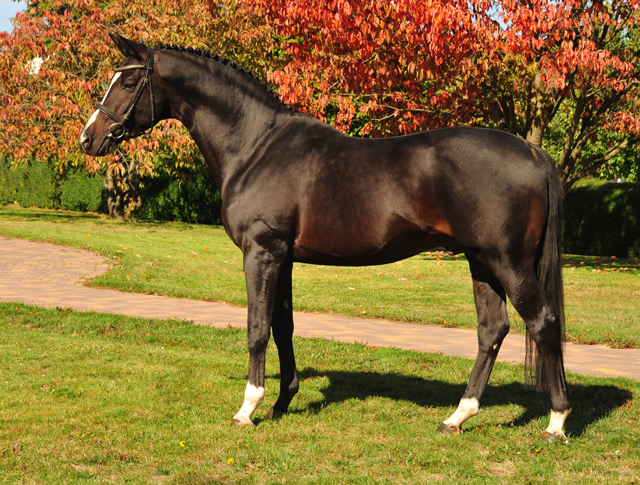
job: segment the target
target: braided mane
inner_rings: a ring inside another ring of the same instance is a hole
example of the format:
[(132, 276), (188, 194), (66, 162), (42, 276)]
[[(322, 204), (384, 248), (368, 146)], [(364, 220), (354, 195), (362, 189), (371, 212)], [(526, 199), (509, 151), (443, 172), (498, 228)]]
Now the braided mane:
[(200, 57), (205, 57), (220, 63), (225, 66), (243, 73), (261, 86), (284, 106), (293, 111), (298, 111), (290, 105), (283, 102), (277, 94), (249, 70), (224, 57), (210, 51), (183, 45), (169, 44), (158, 43), (154, 48), (157, 49), (184, 52), (190, 53)]

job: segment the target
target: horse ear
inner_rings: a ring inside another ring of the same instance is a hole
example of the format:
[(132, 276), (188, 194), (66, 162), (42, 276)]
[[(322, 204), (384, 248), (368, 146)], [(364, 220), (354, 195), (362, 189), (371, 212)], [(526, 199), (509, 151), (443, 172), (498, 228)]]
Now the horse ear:
[(125, 57), (131, 56), (139, 60), (148, 57), (148, 48), (142, 44), (136, 42), (125, 38), (117, 34), (109, 33), (110, 37), (117, 47)]

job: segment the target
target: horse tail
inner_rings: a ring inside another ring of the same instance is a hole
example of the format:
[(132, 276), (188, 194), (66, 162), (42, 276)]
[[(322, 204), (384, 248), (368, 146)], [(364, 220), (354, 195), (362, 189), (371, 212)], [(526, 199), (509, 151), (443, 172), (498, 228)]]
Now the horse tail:
[[(546, 302), (555, 318), (552, 323), (556, 326), (562, 342), (564, 342), (565, 332), (564, 297), (562, 273), (562, 240), (563, 218), (563, 191), (560, 179), (553, 161), (547, 152), (538, 147), (532, 147), (535, 155), (544, 163), (547, 175), (548, 197), (548, 212), (545, 230), (537, 252), (535, 266), (537, 278), (542, 288)], [(545, 370), (535, 342), (527, 329), (526, 338), (525, 377), (525, 384), (540, 390), (546, 390)], [(562, 354), (563, 348), (561, 347), (560, 361), (562, 362)]]

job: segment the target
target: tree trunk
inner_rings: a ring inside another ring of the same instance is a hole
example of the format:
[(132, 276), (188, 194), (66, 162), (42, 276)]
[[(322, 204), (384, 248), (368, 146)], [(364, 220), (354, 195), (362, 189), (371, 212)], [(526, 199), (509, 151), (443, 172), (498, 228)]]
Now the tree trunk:
[(109, 215), (114, 219), (120, 220), (127, 219), (133, 216), (135, 211), (142, 205), (142, 198), (138, 190), (137, 175), (138, 172), (135, 160), (128, 161), (128, 167), (124, 177), (114, 176), (113, 171), (111, 167), (107, 167), (104, 173), (99, 174), (101, 178), (106, 192)]
[(525, 121), (526, 133), (526, 140), (539, 147), (543, 146), (542, 145), (545, 130), (553, 116), (560, 92), (559, 90), (546, 86), (542, 80), (541, 74), (537, 72), (533, 85), (532, 96), (533, 104), (532, 109), (527, 112), (528, 119)]

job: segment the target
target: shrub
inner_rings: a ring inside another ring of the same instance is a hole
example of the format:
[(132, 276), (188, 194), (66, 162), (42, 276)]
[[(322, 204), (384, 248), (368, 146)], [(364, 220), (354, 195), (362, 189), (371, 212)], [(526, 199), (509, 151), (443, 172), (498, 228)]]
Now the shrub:
[(136, 218), (209, 224), (221, 224), (221, 195), (213, 176), (206, 165), (202, 163), (190, 168), (182, 168), (180, 172), (156, 170), (156, 177), (143, 179), (143, 205), (136, 213)]
[(576, 254), (625, 257), (640, 257), (640, 185), (626, 183), (616, 184), (604, 181), (585, 181), (571, 189), (565, 197), (564, 240), (564, 252)]
[(102, 182), (98, 177), (87, 177), (79, 170), (62, 174), (55, 171), (48, 163), (33, 162), (27, 165), (21, 164), (12, 169), (8, 160), (1, 158), (0, 163), (0, 204), (4, 205), (15, 202), (24, 207), (34, 206), (44, 208), (62, 209), (78, 211), (106, 212)]

